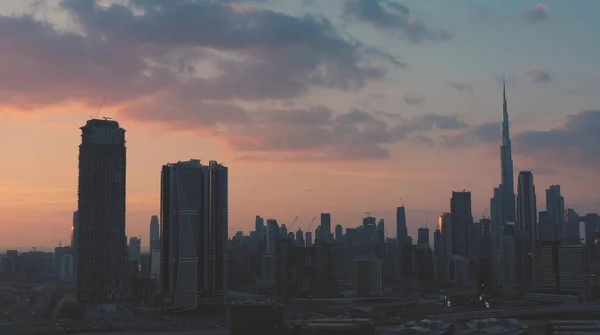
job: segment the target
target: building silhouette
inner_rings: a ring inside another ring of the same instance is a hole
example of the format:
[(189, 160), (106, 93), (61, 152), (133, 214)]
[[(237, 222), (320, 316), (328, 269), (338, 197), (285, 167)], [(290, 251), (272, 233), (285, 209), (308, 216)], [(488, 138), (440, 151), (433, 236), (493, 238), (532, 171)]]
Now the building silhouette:
[(468, 258), (471, 256), (471, 229), (473, 221), (471, 207), (471, 192), (465, 191), (461, 191), (459, 192), (453, 191), (450, 203), (451, 211), (451, 231), (452, 255), (456, 255)]
[(533, 174), (529, 171), (520, 171), (518, 178), (517, 212), (517, 227), (523, 232), (528, 244), (528, 252), (531, 252), (539, 239), (537, 223), (537, 213), (535, 187), (533, 180)]
[(189, 161), (163, 165), (161, 180), (161, 277), (161, 289), (165, 309), (182, 310), (197, 308), (199, 297), (218, 297), (224, 294), (227, 289), (228, 279), (227, 263), (228, 223), (228, 168), (214, 161), (210, 161), (209, 165), (203, 165), (198, 159)]
[(154, 215), (151, 217), (149, 229), (150, 235), (150, 252), (155, 251), (160, 249), (160, 228), (158, 216)]
[(125, 228), (126, 164), (125, 130), (119, 127), (118, 121), (93, 119), (80, 128), (82, 132), (82, 141), (79, 147), (79, 168), (77, 226), (77, 298), (78, 302), (101, 303), (112, 303), (122, 298), (123, 291), (126, 250)]

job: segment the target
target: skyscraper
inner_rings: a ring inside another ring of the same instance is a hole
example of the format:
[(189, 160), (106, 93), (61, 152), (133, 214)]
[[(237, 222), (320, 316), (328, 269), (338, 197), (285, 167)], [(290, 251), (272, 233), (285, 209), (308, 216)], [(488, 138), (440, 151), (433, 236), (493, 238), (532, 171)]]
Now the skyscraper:
[(531, 252), (539, 239), (537, 223), (537, 213), (535, 188), (533, 180), (533, 174), (529, 171), (520, 171), (518, 177), (517, 213), (517, 227), (524, 233), (528, 246), (527, 251)]
[(150, 252), (155, 251), (160, 249), (160, 229), (158, 216), (154, 215), (152, 217), (151, 215), (150, 226)]
[(456, 255), (468, 258), (471, 256), (471, 243), (470, 239), (471, 235), (471, 227), (473, 222), (471, 206), (471, 192), (465, 191), (461, 191), (459, 192), (453, 191), (450, 203), (451, 211), (452, 251), (452, 255)]
[(516, 213), (515, 208), (514, 180), (513, 171), (512, 148), (509, 130), (509, 123), (505, 84), (503, 80), (503, 110), (502, 133), (501, 158), (501, 183), (500, 185), (502, 197), (502, 210), (504, 222), (515, 222), (515, 217)]
[(566, 241), (565, 237), (566, 233), (565, 226), (565, 208), (564, 199), (561, 194), (561, 190), (560, 185), (551, 185), (546, 191), (546, 204), (547, 210), (552, 226), (553, 232), (553, 236), (558, 239), (561, 243), (565, 243)]
[(320, 232), (321, 236), (318, 237), (322, 239), (327, 242), (331, 241), (331, 214), (327, 213), (321, 213), (320, 220), (320, 225), (321, 227)]
[(126, 251), (124, 242), (125, 232), (126, 163), (125, 132), (116, 121), (93, 119), (80, 128), (82, 132), (82, 141), (79, 147), (79, 168), (77, 225), (78, 233), (77, 300), (81, 302), (100, 303), (113, 303), (122, 297), (124, 280)]
[(198, 304), (198, 295), (209, 296), (221, 296), (227, 288), (228, 279), (227, 262), (228, 222), (228, 168), (214, 161), (210, 161), (208, 166), (204, 165), (198, 160), (163, 165), (161, 180), (161, 215), (162, 235), (161, 258), (161, 288), (163, 295), (171, 300), (173, 310), (184, 310), (196, 308)]
[(442, 250), (441, 254), (445, 259), (452, 256), (452, 240), (451, 217), (451, 213), (446, 212), (442, 214), (439, 218), (439, 228), (441, 232), (441, 244)]
[(408, 232), (406, 222), (406, 214), (404, 205), (399, 207), (397, 207), (396, 218), (396, 236), (398, 243), (402, 243), (406, 238), (408, 236)]

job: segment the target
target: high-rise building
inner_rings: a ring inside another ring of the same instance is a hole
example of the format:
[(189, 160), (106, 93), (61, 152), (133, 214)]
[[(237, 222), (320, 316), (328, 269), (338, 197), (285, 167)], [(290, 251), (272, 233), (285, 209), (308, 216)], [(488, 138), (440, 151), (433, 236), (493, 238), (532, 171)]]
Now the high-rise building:
[(568, 208), (566, 218), (566, 240), (567, 244), (577, 245), (581, 244), (580, 229), (580, 223), (581, 219), (578, 213), (574, 209)]
[(473, 221), (471, 207), (471, 192), (465, 191), (453, 191), (450, 203), (451, 211), (452, 249), (452, 255), (456, 255), (468, 258), (471, 256), (471, 243), (470, 239), (471, 235), (471, 227)]
[(161, 258), (161, 289), (168, 309), (183, 310), (196, 308), (198, 304), (198, 296), (222, 296), (227, 289), (228, 279), (227, 261), (228, 253), (228, 168), (214, 161), (210, 161), (208, 165), (203, 165), (198, 159), (189, 161), (163, 165), (161, 180), (161, 217), (162, 235)]
[(452, 256), (452, 240), (451, 217), (451, 213), (443, 213), (439, 218), (439, 228), (441, 232), (441, 244), (442, 250), (441, 255), (446, 259)]
[(276, 247), (280, 239), (280, 228), (276, 219), (267, 219), (266, 230), (267, 228), (267, 236), (266, 255), (275, 255)]
[(419, 246), (423, 246), (424, 245), (429, 246), (429, 241), (430, 241), (429, 237), (430, 233), (429, 228), (425, 227), (427, 226), (422, 226), (422, 227), (418, 229), (417, 241), (417, 245)]
[(552, 223), (556, 238), (564, 244), (566, 240), (565, 236), (566, 234), (565, 225), (565, 208), (564, 199), (561, 194), (561, 190), (560, 185), (551, 185), (546, 191), (546, 205), (548, 214), (549, 214), (551, 223)]
[(376, 242), (379, 243), (385, 243), (385, 223), (384, 219), (380, 219), (377, 225), (376, 230)]
[(537, 223), (537, 213), (535, 188), (533, 180), (533, 174), (529, 171), (520, 171), (518, 177), (517, 213), (517, 228), (522, 231), (527, 242), (527, 248), (528, 252), (531, 252), (539, 239)]
[(503, 110), (502, 133), (501, 156), (501, 182), (500, 187), (502, 190), (501, 194), (502, 198), (502, 209), (504, 222), (515, 222), (516, 211), (515, 208), (514, 177), (512, 154), (512, 147), (509, 129), (509, 122), (507, 104), (505, 83), (503, 81)]
[(150, 224), (150, 252), (161, 249), (160, 248), (160, 229), (158, 216), (154, 215), (151, 217)]
[(318, 237), (323, 240), (328, 242), (331, 241), (331, 214), (329, 213), (321, 213), (320, 218), (320, 225), (321, 229), (320, 230), (321, 236)]
[(309, 247), (313, 245), (312, 234), (313, 233), (308, 231), (306, 232), (305, 233), (305, 243), (306, 247)]
[(404, 205), (399, 207), (397, 207), (396, 218), (396, 236), (398, 243), (402, 243), (408, 236), (408, 233), (406, 221), (406, 213)]
[(434, 242), (434, 258), (439, 259), (442, 255), (443, 250), (442, 245), (442, 236), (441, 231), (439, 227), (437, 227), (434, 232), (433, 236)]
[(342, 226), (338, 224), (335, 228), (335, 240), (340, 240), (343, 236), (343, 228)]
[(126, 251), (124, 242), (125, 230), (126, 164), (125, 132), (116, 121), (93, 119), (80, 128), (82, 132), (82, 141), (79, 147), (79, 168), (77, 226), (78, 230), (77, 253), (77, 298), (78, 302), (103, 303), (114, 303), (122, 297), (124, 280)]
[(141, 239), (137, 237), (131, 237), (129, 240), (128, 251), (128, 259), (131, 261), (138, 261), (139, 263), (141, 256)]
[(258, 239), (260, 240), (264, 239), (265, 235), (266, 235), (264, 222), (264, 218), (261, 218), (263, 217), (257, 215), (255, 219), (255, 231)]

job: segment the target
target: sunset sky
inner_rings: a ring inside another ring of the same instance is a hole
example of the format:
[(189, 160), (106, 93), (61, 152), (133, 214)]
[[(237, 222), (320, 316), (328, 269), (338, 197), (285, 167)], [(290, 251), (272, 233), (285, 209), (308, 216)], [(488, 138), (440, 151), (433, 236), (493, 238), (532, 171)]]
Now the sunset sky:
[(119, 1), (67, 0), (1, 0), (0, 9), (0, 248), (49, 248), (69, 239), (73, 212), (77, 207), (77, 163), (80, 128), (96, 111), (105, 96), (107, 100), (98, 115), (114, 117), (127, 131), (127, 235), (140, 235), (147, 246), (150, 216), (158, 213), (161, 164), (194, 158), (219, 161), (229, 167), (229, 234), (253, 229), (255, 214), (289, 224), (298, 215), (295, 229), (304, 228), (321, 212), (331, 212), (333, 225), (358, 226), (366, 212), (386, 220), (387, 236), (395, 235), (395, 208), (402, 203), (407, 207), (409, 234), (414, 235), (421, 224), (434, 228), (439, 214), (448, 210), (452, 190), (471, 190), (474, 218), (489, 213), (489, 200), (500, 180), (501, 77), (506, 75), (516, 178), (519, 170), (533, 170), (540, 211), (545, 208), (545, 189), (551, 184), (561, 184), (567, 205), (581, 214), (600, 211), (600, 71), (599, 0), (556, 1), (394, 0), (241, 0), (187, 1), (141, 0)]

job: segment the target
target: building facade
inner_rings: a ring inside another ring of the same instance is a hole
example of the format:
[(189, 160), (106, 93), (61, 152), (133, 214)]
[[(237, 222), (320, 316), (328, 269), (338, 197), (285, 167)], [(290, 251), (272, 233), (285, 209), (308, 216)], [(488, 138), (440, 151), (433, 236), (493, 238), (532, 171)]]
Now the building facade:
[(125, 132), (116, 121), (91, 119), (82, 128), (82, 142), (79, 148), (79, 167), (77, 229), (77, 298), (79, 302), (100, 303), (112, 303), (122, 298), (123, 291), (125, 262), (126, 253), (124, 240), (125, 232), (126, 163)]
[(199, 297), (216, 297), (224, 295), (227, 289), (228, 277), (227, 265), (228, 221), (228, 168), (212, 160), (208, 165), (202, 165), (198, 159), (163, 166), (161, 181), (161, 288), (166, 308), (176, 310), (185, 310), (197, 308)]

